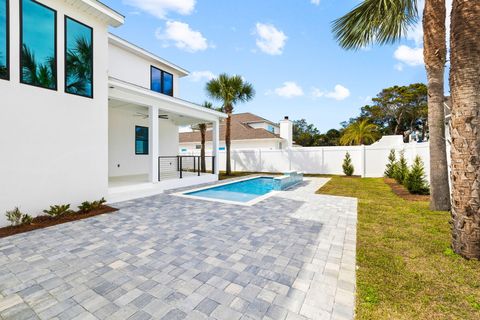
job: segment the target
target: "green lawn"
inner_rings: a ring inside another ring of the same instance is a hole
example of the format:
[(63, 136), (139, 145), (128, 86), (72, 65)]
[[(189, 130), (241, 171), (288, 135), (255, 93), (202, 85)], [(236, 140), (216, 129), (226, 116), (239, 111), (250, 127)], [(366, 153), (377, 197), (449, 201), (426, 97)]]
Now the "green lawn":
[(324, 194), (355, 197), (359, 199), (357, 242), (357, 298), (356, 307), (357, 319), (480, 319), (480, 261), (466, 261), (454, 254), (450, 248), (450, 217), (448, 212), (435, 212), (428, 210), (428, 202), (416, 202), (406, 201), (393, 194), (382, 179), (334, 177), (318, 192)]

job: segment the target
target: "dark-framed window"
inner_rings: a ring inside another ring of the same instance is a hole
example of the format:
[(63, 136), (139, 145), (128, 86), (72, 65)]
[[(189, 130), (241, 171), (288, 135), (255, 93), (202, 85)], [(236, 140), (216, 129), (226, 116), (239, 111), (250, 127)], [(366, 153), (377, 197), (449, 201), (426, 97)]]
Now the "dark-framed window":
[(138, 155), (147, 155), (149, 154), (148, 127), (139, 126), (135, 126), (135, 154)]
[(173, 96), (173, 76), (172, 74), (162, 70), (153, 66), (151, 66), (151, 90), (157, 92), (172, 96)]
[(90, 27), (72, 18), (65, 16), (64, 26), (65, 24), (65, 92), (71, 94), (77, 95), (85, 97), (93, 98), (93, 29)]
[(0, 0), (0, 79), (9, 80), (10, 73), (9, 58), (9, 0)]
[(20, 82), (26, 84), (53, 90), (57, 90), (57, 28), (56, 24), (57, 12), (50, 8), (34, 0), (20, 0)]

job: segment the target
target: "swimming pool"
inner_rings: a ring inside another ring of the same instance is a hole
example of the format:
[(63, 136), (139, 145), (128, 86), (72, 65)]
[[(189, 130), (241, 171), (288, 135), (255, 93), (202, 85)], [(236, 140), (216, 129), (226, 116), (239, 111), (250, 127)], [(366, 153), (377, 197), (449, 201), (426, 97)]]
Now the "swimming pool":
[(301, 178), (294, 178), (296, 179), (295, 183), (290, 176), (274, 177), (256, 177), (228, 183), (217, 186), (188, 191), (176, 195), (192, 198), (202, 198), (206, 200), (211, 200), (229, 203), (251, 205), (260, 201), (274, 194), (275, 191), (283, 190), (304, 179), (302, 174)]

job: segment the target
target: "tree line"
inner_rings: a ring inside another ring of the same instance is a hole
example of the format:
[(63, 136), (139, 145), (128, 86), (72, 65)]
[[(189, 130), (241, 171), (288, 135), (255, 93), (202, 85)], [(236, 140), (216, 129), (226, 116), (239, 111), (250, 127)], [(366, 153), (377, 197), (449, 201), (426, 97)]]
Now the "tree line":
[(405, 86), (394, 86), (383, 89), (372, 99), (372, 103), (361, 107), (359, 115), (341, 123), (341, 127), (337, 129), (331, 129), (324, 133), (320, 132), (314, 125), (309, 123), (304, 119), (294, 121), (293, 139), (300, 146), (326, 146), (371, 144), (384, 135), (402, 135), (407, 142), (410, 138), (419, 141), (428, 141), (428, 103), (427, 86), (422, 83), (415, 83)]

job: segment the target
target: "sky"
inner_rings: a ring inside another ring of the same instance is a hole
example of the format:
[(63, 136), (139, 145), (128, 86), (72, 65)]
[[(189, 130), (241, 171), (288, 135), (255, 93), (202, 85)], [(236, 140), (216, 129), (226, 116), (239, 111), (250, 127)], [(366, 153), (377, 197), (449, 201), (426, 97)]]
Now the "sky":
[[(256, 95), (252, 101), (235, 106), (235, 112), (251, 112), (276, 122), (288, 116), (293, 120), (304, 119), (313, 124), (322, 132), (340, 127), (340, 123), (358, 115), (361, 107), (372, 102), (371, 98), (386, 87), (427, 81), (422, 56), (422, 33), (420, 24), (410, 31), (405, 39), (398, 43), (386, 46), (372, 46), (356, 51), (345, 51), (338, 46), (331, 32), (331, 22), (359, 4), (360, 0), (239, 0), (103, 0), (103, 2), (126, 16), (125, 24), (111, 32), (190, 71), (190, 76), (181, 79), (179, 97), (200, 104), (209, 99), (205, 90), (206, 82), (220, 73), (238, 74), (255, 87)], [(221, 103), (213, 101), (215, 106)]]

